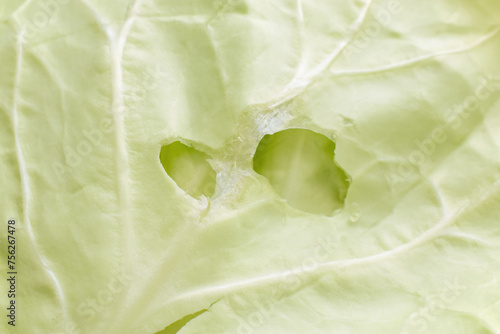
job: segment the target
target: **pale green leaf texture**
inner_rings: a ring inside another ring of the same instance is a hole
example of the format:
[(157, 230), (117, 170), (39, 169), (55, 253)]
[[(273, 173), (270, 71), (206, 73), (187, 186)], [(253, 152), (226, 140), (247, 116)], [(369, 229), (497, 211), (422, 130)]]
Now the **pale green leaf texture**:
[[(2, 0), (0, 7), (0, 180), (1, 316), (0, 333), (27, 334), (251, 334), (285, 333), (386, 334), (500, 334), (500, 2), (496, 0), (341, 0), (132, 0)], [(16, 218), (16, 327), (7, 324), (7, 219)]]

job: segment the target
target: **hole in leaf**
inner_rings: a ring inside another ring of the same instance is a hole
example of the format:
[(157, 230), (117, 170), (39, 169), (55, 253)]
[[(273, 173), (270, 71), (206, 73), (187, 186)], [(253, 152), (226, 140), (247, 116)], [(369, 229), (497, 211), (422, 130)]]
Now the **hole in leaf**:
[(162, 147), (160, 153), (160, 160), (166, 172), (176, 183), (176, 184), (190, 195), (196, 198), (202, 195), (209, 197), (213, 195), (215, 191), (216, 177), (216, 173), (207, 161), (210, 157), (206, 154), (183, 144), (178, 141)]
[(190, 314), (175, 322), (171, 324), (161, 331), (156, 333), (157, 334), (174, 334), (176, 333), (190, 321), (195, 318), (207, 311), (209, 309), (204, 309), (202, 310), (192, 314)]
[(347, 175), (334, 161), (335, 143), (325, 136), (310, 130), (302, 129), (289, 129), (270, 135), (266, 135), (259, 144), (253, 159), (253, 168), (259, 174), (267, 178), (277, 193), (287, 201), (289, 205), (306, 212), (318, 214), (331, 215), (336, 210), (343, 206), (348, 187)]

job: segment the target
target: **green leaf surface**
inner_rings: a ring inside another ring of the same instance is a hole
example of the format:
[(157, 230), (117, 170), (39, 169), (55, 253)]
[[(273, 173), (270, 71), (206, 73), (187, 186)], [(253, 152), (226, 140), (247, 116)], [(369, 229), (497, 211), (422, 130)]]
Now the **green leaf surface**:
[[(287, 0), (265, 1), (227, 0), (111, 0), (4, 0), (0, 5), (0, 185), (0, 219), (2, 334), (155, 334), (167, 329), (180, 334), (263, 333), (493, 334), (500, 332), (500, 4), (495, 0), (412, 1), (408, 0)], [(16, 219), (16, 327), (7, 324), (8, 287), (7, 283), (8, 221)], [(160, 156), (171, 143), (179, 143), (177, 149)]]

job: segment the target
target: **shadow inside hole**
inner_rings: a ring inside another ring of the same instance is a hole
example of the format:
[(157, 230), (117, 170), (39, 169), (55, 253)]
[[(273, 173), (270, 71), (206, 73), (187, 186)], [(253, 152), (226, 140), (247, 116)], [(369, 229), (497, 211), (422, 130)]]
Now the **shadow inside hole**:
[(269, 182), (278, 194), (285, 199), (291, 206), (306, 212), (330, 216), (338, 209), (343, 206), (349, 184), (346, 173), (334, 162), (335, 148), (335, 143), (325, 136), (307, 129), (289, 129), (270, 135), (266, 135), (259, 144), (253, 159), (253, 168), (259, 174), (267, 178)]
[(207, 161), (210, 157), (208, 155), (193, 148), (176, 141), (176, 142), (162, 147), (160, 153), (160, 160), (167, 174), (175, 181), (177, 185), (193, 197), (197, 198), (203, 195), (207, 197), (212, 197), (215, 191), (216, 177), (216, 173)]

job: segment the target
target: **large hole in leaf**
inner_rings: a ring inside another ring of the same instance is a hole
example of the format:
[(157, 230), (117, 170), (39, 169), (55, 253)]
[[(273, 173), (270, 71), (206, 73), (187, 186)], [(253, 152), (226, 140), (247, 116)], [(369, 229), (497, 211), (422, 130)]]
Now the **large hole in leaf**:
[(260, 142), (253, 159), (253, 167), (256, 172), (267, 178), (278, 194), (285, 199), (292, 206), (303, 211), (317, 214), (332, 215), (335, 210), (342, 208), (349, 184), (345, 172), (334, 162), (335, 143), (325, 136), (307, 129), (289, 129), (270, 135), (266, 135)]
[(210, 157), (206, 154), (183, 144), (178, 141), (162, 147), (160, 153), (160, 160), (167, 174), (175, 181), (178, 186), (184, 190), (190, 195), (196, 198), (202, 195), (209, 197), (213, 195), (215, 191), (216, 177), (215, 172), (207, 161)]

